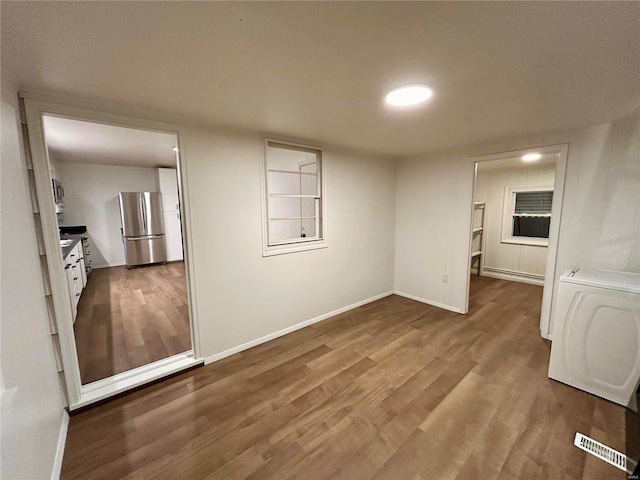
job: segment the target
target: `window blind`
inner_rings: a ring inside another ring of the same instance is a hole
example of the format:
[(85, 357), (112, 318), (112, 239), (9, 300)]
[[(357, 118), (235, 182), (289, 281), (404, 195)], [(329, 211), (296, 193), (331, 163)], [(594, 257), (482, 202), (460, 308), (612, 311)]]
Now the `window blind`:
[(517, 192), (515, 202), (515, 214), (551, 214), (553, 195), (553, 191), (534, 191), (532, 192)]
[(515, 216), (513, 220), (513, 228), (512, 235), (515, 237), (525, 237), (548, 238), (549, 236), (550, 222), (550, 217), (527, 217)]

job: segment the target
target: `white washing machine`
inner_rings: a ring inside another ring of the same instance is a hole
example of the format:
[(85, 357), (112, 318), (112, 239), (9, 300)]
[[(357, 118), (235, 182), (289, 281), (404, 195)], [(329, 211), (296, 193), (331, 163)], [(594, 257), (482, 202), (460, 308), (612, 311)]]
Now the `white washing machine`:
[(640, 274), (589, 269), (574, 267), (563, 274), (560, 279), (554, 326), (549, 372), (549, 377), (637, 411), (635, 392), (640, 380)]

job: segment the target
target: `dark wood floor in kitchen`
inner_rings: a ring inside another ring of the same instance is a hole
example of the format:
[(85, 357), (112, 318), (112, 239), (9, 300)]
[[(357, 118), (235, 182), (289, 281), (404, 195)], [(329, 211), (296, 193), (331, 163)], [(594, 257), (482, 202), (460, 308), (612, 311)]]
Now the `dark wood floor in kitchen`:
[(78, 313), (74, 328), (82, 383), (87, 384), (191, 349), (191, 345), (184, 262), (175, 262), (162, 265), (157, 265), (128, 269), (124, 267), (101, 268), (93, 270), (78, 305)]
[(627, 478), (621, 471), (572, 446), (576, 430), (625, 452), (625, 408), (547, 379), (550, 343), (540, 338), (538, 324), (542, 288), (474, 276), (469, 315), (463, 316), (397, 296), (384, 298), (205, 367), (197, 368), (71, 417), (61, 478), (202, 479), (396, 479), (581, 479)]

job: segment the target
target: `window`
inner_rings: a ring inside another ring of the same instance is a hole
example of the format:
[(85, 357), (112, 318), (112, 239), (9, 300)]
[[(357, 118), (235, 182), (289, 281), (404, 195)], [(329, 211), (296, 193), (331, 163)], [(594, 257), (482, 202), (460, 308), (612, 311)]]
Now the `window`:
[(263, 197), (263, 219), (264, 256), (326, 247), (323, 216), (324, 209), (323, 186), (322, 151), (317, 148), (286, 143), (278, 141), (266, 140), (263, 182), (265, 188)]
[(553, 196), (553, 187), (506, 187), (505, 192), (504, 207), (502, 230), (502, 242), (529, 245), (547, 246), (548, 242)]

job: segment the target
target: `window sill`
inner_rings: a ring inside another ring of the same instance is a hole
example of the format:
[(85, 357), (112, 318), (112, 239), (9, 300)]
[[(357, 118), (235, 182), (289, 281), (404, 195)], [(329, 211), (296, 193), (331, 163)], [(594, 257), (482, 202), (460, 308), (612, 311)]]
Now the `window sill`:
[(502, 238), (501, 243), (513, 244), (522, 245), (535, 246), (548, 247), (548, 239), (536, 239), (528, 237), (515, 238), (512, 237), (508, 238)]
[(327, 248), (327, 244), (326, 240), (318, 240), (309, 242), (271, 246), (265, 246), (263, 249), (263, 257), (286, 254), (318, 249)]

